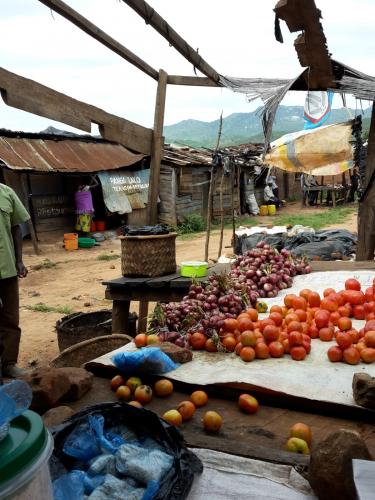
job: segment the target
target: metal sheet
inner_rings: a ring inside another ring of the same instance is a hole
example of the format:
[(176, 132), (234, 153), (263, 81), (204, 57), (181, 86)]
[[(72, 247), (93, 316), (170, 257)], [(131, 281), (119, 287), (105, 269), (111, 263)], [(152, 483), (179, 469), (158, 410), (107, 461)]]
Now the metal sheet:
[(116, 212), (120, 214), (131, 213), (133, 209), (142, 209), (146, 207), (148, 198), (149, 178), (150, 170), (146, 169), (129, 173), (123, 171), (109, 172), (100, 172), (98, 176), (102, 185), (104, 199), (107, 209), (111, 212)]
[(40, 138), (0, 136), (0, 160), (7, 167), (13, 170), (24, 170), (40, 172), (89, 173), (117, 169), (130, 166), (135, 164), (145, 157), (141, 154), (135, 154), (127, 150), (124, 146), (102, 140), (82, 140), (70, 138), (60, 138), (52, 139)]

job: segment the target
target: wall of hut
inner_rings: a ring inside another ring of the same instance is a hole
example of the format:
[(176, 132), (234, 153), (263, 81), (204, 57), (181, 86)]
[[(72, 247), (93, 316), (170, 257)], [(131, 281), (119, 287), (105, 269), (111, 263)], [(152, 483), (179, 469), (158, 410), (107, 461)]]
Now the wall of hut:
[[(159, 222), (175, 226), (185, 220), (186, 216), (194, 213), (206, 218), (208, 207), (208, 200), (210, 177), (210, 166), (206, 165), (198, 166), (193, 166), (173, 167), (162, 163), (160, 177), (160, 193)], [(229, 217), (232, 213), (232, 190), (230, 178), (225, 177), (223, 183), (223, 204), (224, 216)], [(214, 218), (220, 216), (220, 200), (221, 168), (216, 173), (214, 181), (212, 205)], [(234, 208), (238, 212), (240, 208), (239, 197), (239, 191), (236, 187), (234, 190)]]

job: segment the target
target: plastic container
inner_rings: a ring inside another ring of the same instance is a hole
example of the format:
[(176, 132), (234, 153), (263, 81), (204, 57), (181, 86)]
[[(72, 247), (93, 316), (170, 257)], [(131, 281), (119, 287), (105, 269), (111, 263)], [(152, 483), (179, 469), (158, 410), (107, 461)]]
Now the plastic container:
[(91, 221), (90, 228), (90, 232), (96, 232), (97, 230), (97, 228), (96, 221)]
[(272, 216), (276, 214), (276, 205), (268, 205), (268, 215)]
[(48, 462), (54, 447), (52, 436), (44, 426), (41, 417), (37, 414), (28, 410), (11, 422), (8, 436), (0, 444), (0, 500), (53, 500), (52, 486), (49, 471)]
[(267, 216), (268, 214), (268, 205), (261, 205), (260, 208), (260, 215), (263, 216)]
[(78, 236), (78, 234), (76, 233), (65, 233), (64, 236), (64, 240), (77, 240)]
[(78, 238), (78, 246), (81, 248), (91, 248), (95, 245), (96, 241), (96, 240), (92, 238), (82, 237), (83, 238)]
[(72, 240), (70, 239), (64, 240), (64, 246), (67, 251), (79, 250), (78, 249), (78, 237), (76, 240)]
[(96, 221), (96, 230), (99, 231), (105, 231), (106, 229), (106, 222), (104, 221)]
[(206, 276), (207, 271), (208, 263), (203, 261), (187, 261), (181, 263), (181, 276), (186, 277), (202, 277)]

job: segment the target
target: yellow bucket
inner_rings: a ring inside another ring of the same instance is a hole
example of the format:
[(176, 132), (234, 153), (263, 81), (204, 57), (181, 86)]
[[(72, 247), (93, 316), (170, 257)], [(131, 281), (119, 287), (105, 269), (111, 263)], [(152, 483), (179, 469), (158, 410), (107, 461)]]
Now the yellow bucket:
[(260, 215), (263, 216), (267, 216), (268, 214), (268, 206), (266, 205), (261, 205), (260, 208)]
[(275, 215), (276, 213), (276, 206), (274, 205), (268, 205), (268, 215)]

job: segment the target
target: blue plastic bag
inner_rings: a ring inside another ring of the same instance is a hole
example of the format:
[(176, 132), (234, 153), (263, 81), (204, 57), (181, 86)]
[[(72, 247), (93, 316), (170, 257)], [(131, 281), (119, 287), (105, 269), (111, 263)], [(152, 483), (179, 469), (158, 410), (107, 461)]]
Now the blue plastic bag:
[(57, 479), (53, 483), (53, 492), (54, 500), (81, 500), (84, 496), (84, 483), (85, 473), (82, 471), (74, 470), (67, 474), (64, 474)]
[(157, 347), (153, 348), (143, 348), (133, 352), (119, 352), (112, 357), (112, 360), (116, 367), (125, 373), (132, 374), (140, 373), (141, 374), (159, 374), (168, 372), (176, 369), (180, 366), (172, 360), (162, 351)]

